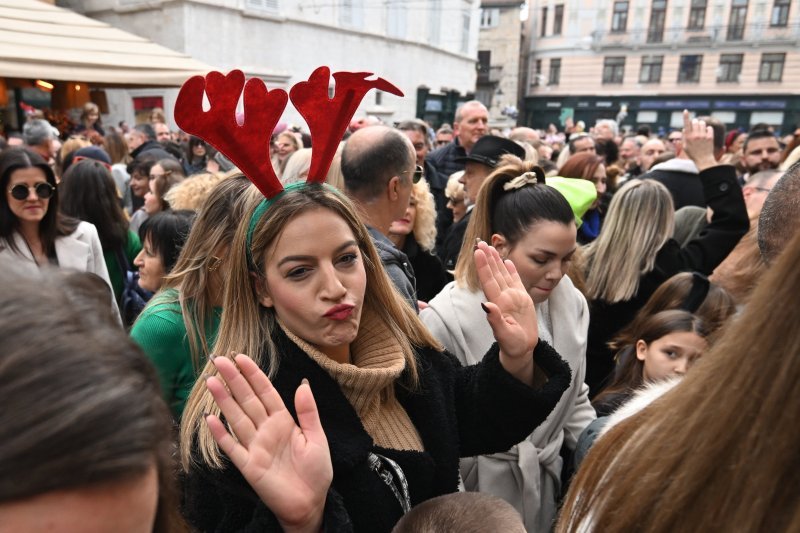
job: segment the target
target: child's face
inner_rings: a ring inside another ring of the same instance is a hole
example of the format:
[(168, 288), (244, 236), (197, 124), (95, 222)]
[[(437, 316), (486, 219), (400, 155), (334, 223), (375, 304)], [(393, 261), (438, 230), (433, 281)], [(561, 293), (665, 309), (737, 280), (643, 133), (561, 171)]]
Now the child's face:
[(637, 358), (644, 363), (643, 378), (645, 382), (650, 382), (662, 380), (676, 376), (682, 376), (691, 365), (700, 357), (707, 347), (706, 340), (695, 332), (673, 332), (653, 341), (648, 345), (644, 340), (638, 340), (636, 346)]

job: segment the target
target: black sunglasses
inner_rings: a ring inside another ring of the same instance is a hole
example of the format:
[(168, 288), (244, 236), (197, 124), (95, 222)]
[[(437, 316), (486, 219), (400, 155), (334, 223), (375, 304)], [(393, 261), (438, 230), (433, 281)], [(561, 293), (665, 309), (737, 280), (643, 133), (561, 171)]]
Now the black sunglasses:
[[(416, 165), (412, 175), (413, 183), (418, 183), (424, 176), (424, 170), (422, 166), (418, 165)], [(404, 171), (401, 173), (406, 173), (410, 171), (408, 171)]]
[(18, 184), (8, 190), (12, 197), (20, 201), (28, 198), (30, 190), (34, 190), (37, 197), (41, 199), (48, 199), (52, 197), (55, 191), (55, 187), (49, 183), (43, 182), (31, 187), (23, 184)]

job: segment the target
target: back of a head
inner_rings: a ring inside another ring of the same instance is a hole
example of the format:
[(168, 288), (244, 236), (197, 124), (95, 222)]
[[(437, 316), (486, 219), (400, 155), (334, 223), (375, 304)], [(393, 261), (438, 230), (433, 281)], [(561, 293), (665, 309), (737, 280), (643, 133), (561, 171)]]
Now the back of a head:
[(715, 154), (719, 154), (724, 151), (725, 147), (726, 129), (725, 125), (719, 119), (709, 116), (696, 117), (700, 120), (705, 121), (706, 125), (712, 127), (714, 138), (714, 148)]
[(171, 427), (168, 410), (161, 397), (157, 376), (148, 360), (122, 330), (110, 324), (108, 302), (102, 301), (87, 274), (76, 275), (55, 271), (33, 278), (5, 269), (0, 272), (0, 343), (3, 347), (3, 356), (0, 360), (0, 394), (4, 401), (0, 416), (0, 472), (0, 502), (27, 498), (53, 491), (75, 489), (101, 483), (119, 481), (142, 475), (155, 464), (164, 483), (168, 483), (171, 472)]
[(362, 201), (367, 202), (376, 198), (386, 187), (391, 178), (399, 175), (413, 164), (415, 154), (406, 136), (394, 129), (383, 126), (374, 126), (367, 128), (363, 128), (353, 133), (347, 141), (342, 152), (341, 167), (347, 192)]
[(762, 257), (767, 264), (772, 263), (796, 234), (799, 233), (800, 223), (797, 215), (800, 211), (800, 163), (796, 163), (777, 181), (764, 202), (758, 221), (758, 244)]
[(597, 169), (604, 161), (603, 157), (590, 152), (584, 152), (571, 155), (559, 170), (559, 176), (571, 178), (584, 179), (593, 180)]
[(392, 531), (394, 533), (481, 533), (486, 532), (525, 533), (525, 528), (518, 512), (506, 501), (488, 494), (476, 492), (457, 492), (430, 499), (415, 506), (398, 522)]
[(26, 122), (23, 127), (23, 138), (26, 145), (31, 146), (37, 146), (42, 144), (47, 141), (52, 140), (54, 136), (53, 132), (53, 128), (48, 121), (41, 119), (31, 119)]
[(153, 127), (150, 123), (144, 123), (140, 124), (137, 124), (134, 129), (145, 136), (148, 140), (156, 141), (156, 135), (155, 131)]

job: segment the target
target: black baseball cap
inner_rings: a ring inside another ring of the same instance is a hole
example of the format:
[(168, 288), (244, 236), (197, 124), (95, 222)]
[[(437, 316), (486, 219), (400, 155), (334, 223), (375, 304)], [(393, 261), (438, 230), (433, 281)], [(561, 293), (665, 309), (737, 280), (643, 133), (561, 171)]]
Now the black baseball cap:
[(497, 167), (500, 157), (506, 154), (510, 154), (524, 160), (526, 155), (524, 148), (512, 140), (497, 136), (487, 135), (478, 140), (473, 147), (472, 151), (465, 157), (456, 158), (455, 161), (465, 163), (469, 161), (477, 162), (493, 168)]

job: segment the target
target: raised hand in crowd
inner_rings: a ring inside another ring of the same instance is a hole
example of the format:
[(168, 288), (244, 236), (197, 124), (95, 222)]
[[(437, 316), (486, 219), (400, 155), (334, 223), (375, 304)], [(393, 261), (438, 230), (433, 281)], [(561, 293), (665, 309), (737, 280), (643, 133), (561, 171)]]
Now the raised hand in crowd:
[(699, 172), (718, 164), (714, 156), (714, 141), (713, 128), (702, 120), (695, 119), (691, 119), (688, 110), (683, 110), (683, 117), (684, 126), (683, 131), (683, 148), (688, 156), (695, 162)]
[(229, 433), (218, 416), (208, 415), (206, 419), (214, 439), (239, 470), (261, 499), (277, 517), (284, 531), (291, 532), (320, 531), (327, 492), (333, 478), (333, 472), (327, 440), (320, 421), (315, 401), (309, 385), (305, 382), (296, 390), (295, 403), (299, 426), (295, 422), (278, 393), (262, 370), (247, 355), (239, 354), (232, 359), (217, 357), (212, 360), (220, 375), (207, 378), (207, 386), (221, 410), (233, 434)]

